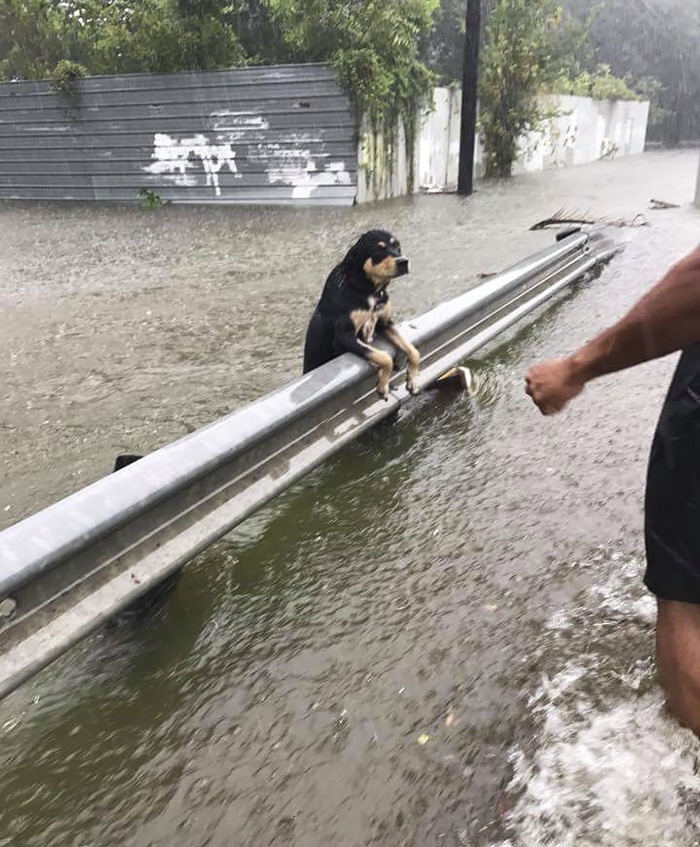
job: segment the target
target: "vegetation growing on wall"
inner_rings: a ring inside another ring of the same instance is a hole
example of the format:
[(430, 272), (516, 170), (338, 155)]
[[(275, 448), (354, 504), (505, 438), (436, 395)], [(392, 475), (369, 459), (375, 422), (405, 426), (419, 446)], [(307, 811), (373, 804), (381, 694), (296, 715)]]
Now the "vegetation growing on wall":
[[(359, 124), (363, 119), (371, 135), (369, 147), (371, 162), (368, 173), (375, 182), (381, 169), (390, 177), (396, 153), (396, 128), (400, 120), (405, 130), (407, 160), (411, 169), (419, 107), (429, 96), (436, 78), (419, 56), (421, 41), (428, 36), (439, 0), (359, 0), (354, 3), (339, 3), (332, 0), (267, 0), (274, 18), (278, 23), (293, 57), (298, 60), (330, 61), (338, 71), (341, 83), (353, 99)], [(412, 184), (414, 175), (409, 171), (408, 182)]]
[[(682, 140), (700, 139), (700, 3), (692, 0), (557, 0), (562, 9), (563, 30), (559, 26), (558, 41), (567, 29), (586, 33), (584, 38), (569, 39), (568, 56), (575, 60), (578, 70), (564, 70), (567, 80), (585, 72), (595, 76), (599, 67), (608, 65), (612, 76), (623, 80), (630, 90), (651, 102), (649, 128), (651, 137), (672, 146)], [(438, 73), (443, 84), (460, 80), (464, 30), (464, 0), (442, 0), (426, 48), (425, 59)], [(485, 29), (497, 0), (482, 0), (482, 17)]]
[(62, 59), (57, 64), (51, 74), (51, 88), (71, 102), (77, 98), (78, 89), (77, 84), (79, 79), (88, 76), (88, 70), (82, 65), (70, 60)]
[(525, 132), (538, 129), (544, 120), (554, 116), (544, 105), (540, 95), (548, 93), (577, 95), (600, 100), (639, 100), (642, 96), (628, 81), (614, 75), (607, 64), (592, 66), (588, 49), (591, 28), (595, 19), (595, 10), (581, 23), (568, 18), (553, 0), (494, 0), (491, 18), (486, 28), (480, 86), (481, 104), (480, 126), (484, 148), (487, 177), (509, 177), (517, 154), (519, 140)]
[(480, 129), (484, 145), (485, 173), (486, 177), (509, 177), (516, 157), (518, 140), (525, 132), (536, 128), (546, 116), (538, 102), (538, 95), (553, 78), (556, 73), (553, 33), (560, 22), (560, 10), (549, 0), (498, 0), (486, 29), (486, 42), (483, 55), (480, 85)]
[(598, 100), (621, 100), (626, 101), (641, 100), (642, 96), (637, 92), (632, 90), (627, 81), (613, 75), (608, 65), (601, 64), (592, 72), (584, 70), (573, 76), (564, 74), (556, 78), (547, 89), (553, 93), (578, 96), (592, 98)]

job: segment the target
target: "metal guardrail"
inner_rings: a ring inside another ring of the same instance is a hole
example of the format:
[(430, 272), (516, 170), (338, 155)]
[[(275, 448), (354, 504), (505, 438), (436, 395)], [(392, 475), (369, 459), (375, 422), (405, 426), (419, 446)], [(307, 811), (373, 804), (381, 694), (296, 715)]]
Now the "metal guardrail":
[[(395, 411), (410, 397), (404, 385), (405, 370), (396, 370), (388, 402), (374, 393), (374, 369), (359, 358), (347, 353), (274, 392), (100, 480), (0, 533), (0, 698), (12, 690), (96, 628), (135, 601), (351, 440)], [(420, 350), (423, 363), (418, 385), (423, 388), (599, 263), (607, 260), (621, 247), (603, 233), (579, 232), (402, 326), (402, 331)]]

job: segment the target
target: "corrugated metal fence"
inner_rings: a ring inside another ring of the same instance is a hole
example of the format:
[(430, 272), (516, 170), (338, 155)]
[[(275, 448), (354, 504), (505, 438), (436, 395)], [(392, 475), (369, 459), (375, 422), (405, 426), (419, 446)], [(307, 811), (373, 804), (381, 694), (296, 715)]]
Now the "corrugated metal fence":
[(296, 65), (199, 72), (93, 77), (77, 81), (75, 97), (53, 92), (48, 81), (0, 83), (0, 199), (136, 201), (143, 189), (175, 202), (351, 204), (356, 196), (357, 164), (353, 114), (331, 68), (324, 65)]

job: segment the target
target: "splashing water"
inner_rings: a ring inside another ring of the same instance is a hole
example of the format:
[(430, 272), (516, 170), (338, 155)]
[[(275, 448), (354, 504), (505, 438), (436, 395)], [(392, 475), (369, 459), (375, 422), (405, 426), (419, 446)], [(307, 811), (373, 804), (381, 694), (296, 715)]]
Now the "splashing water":
[[(654, 683), (654, 668), (648, 645), (655, 604), (651, 596), (639, 596), (639, 561), (610, 556), (608, 579), (585, 592), (579, 602), (557, 612), (549, 621), (542, 640), (556, 643), (556, 655), (568, 655), (559, 671), (544, 677), (528, 703), (529, 712), (540, 725), (532, 752), (516, 747), (511, 752), (513, 775), (507, 794), (517, 800), (505, 819), (511, 836), (497, 847), (539, 847), (551, 844), (560, 847), (634, 847), (643, 845), (691, 847), (700, 843), (700, 744), (691, 732), (682, 728), (667, 715), (661, 692)], [(611, 648), (620, 646), (620, 633), (629, 634), (630, 652), (616, 657)], [(640, 655), (640, 641), (644, 638), (647, 655)]]

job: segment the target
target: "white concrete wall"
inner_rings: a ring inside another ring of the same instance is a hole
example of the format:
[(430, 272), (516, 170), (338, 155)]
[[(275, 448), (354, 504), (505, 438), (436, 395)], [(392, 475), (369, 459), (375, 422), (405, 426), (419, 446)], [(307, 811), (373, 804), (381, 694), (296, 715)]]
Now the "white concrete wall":
[(434, 92), (433, 110), (424, 112), (421, 117), (421, 128), (416, 148), (417, 165), (416, 170), (417, 190), (456, 185), (458, 176), (458, 166), (460, 141), (461, 93), (460, 89), (436, 88)]
[[(521, 139), (519, 156), (513, 168), (514, 174), (585, 164), (596, 160), (636, 154), (644, 151), (649, 108), (648, 102), (628, 101), (596, 101), (583, 97), (560, 96), (543, 98), (543, 107), (560, 112), (558, 116), (546, 122), (538, 132), (528, 134)], [(461, 102), (461, 90), (454, 88), (438, 88), (434, 90), (433, 108), (422, 113), (420, 120), (420, 129), (414, 152), (414, 191), (450, 191), (455, 189), (457, 180)], [(373, 139), (369, 133), (363, 133), (359, 149), (358, 203), (411, 193), (407, 186), (408, 169), (402, 131), (395, 153), (393, 172), (389, 174), (386, 161), (377, 161), (373, 174), (366, 163), (372, 160)], [(475, 176), (483, 176), (483, 149), (478, 141), (475, 156)], [(373, 176), (374, 183), (364, 176)]]
[(696, 188), (695, 203), (696, 207), (700, 208), (700, 162), (699, 164), (697, 182)]
[(649, 107), (649, 102), (629, 101), (596, 101), (588, 98), (568, 96), (542, 98), (544, 108), (558, 110), (559, 116), (547, 121), (538, 132), (529, 134), (521, 140), (519, 157), (514, 167), (514, 173), (518, 173), (584, 164), (601, 159), (631, 155), (643, 152), (645, 144)]
[(393, 147), (385, 149), (381, 135), (375, 137), (366, 125), (362, 126), (358, 153), (357, 194), (357, 202), (360, 203), (413, 193), (407, 187), (409, 170), (407, 161), (404, 129), (400, 123)]

